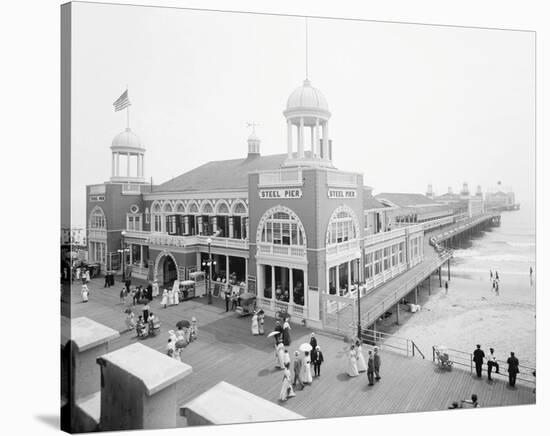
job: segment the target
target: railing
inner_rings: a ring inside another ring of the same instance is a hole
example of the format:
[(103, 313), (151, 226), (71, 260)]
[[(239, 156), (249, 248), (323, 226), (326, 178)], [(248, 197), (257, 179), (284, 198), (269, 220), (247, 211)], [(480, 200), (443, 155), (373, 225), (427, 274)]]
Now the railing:
[(481, 223), (487, 220), (492, 218), (493, 214), (486, 214), (471, 220), (463, 224), (454, 227), (444, 232), (438, 234), (434, 237), (437, 240), (447, 239), (455, 234), (462, 232), (462, 231)]
[[(415, 357), (417, 354), (425, 360), (425, 356), (415, 343), (410, 339), (370, 329), (362, 328), (361, 331), (361, 336), (362, 342), (371, 345), (375, 345), (381, 348), (395, 350), (404, 354)], [(356, 326), (352, 326), (352, 328), (357, 328)]]
[(381, 314), (385, 313), (387, 309), (391, 307), (395, 304), (409, 291), (416, 286), (434, 270), (447, 260), (451, 258), (453, 252), (447, 251), (440, 253), (438, 258), (422, 269), (423, 270), (398, 288), (390, 295), (367, 311), (364, 318), (362, 314), (362, 323), (369, 325), (375, 321)]
[(306, 248), (297, 246), (276, 245), (272, 244), (259, 243), (258, 247), (260, 254), (267, 255), (287, 257), (298, 257), (302, 258), (306, 256)]
[(256, 301), (257, 305), (265, 308), (275, 312), (285, 312), (292, 315), (303, 318), (306, 310), (306, 307), (293, 303), (286, 302), (278, 300), (273, 300), (265, 297), (257, 296)]
[(359, 249), (359, 240), (353, 240), (351, 241), (347, 241), (331, 245), (327, 245), (326, 252), (327, 256), (334, 256), (342, 253), (346, 253), (350, 251), (357, 250)]
[(134, 230), (126, 229), (125, 232), (125, 237), (131, 238), (142, 239), (147, 239), (151, 233), (148, 231), (138, 230)]
[(141, 184), (135, 184), (127, 183), (122, 185), (122, 194), (140, 194), (141, 192), (140, 188)]
[(347, 173), (331, 171), (327, 171), (327, 182), (328, 186), (335, 187), (357, 187), (357, 175), (352, 173)]
[(422, 224), (424, 231), (428, 230), (445, 225), (453, 223), (453, 218), (454, 217), (450, 216), (448, 217), (442, 218), (425, 222), (423, 223)]
[[(208, 245), (208, 239), (211, 238), (211, 245), (214, 247), (230, 248), (248, 250), (249, 244), (248, 240), (244, 239), (238, 239), (215, 237), (211, 237), (203, 235), (181, 236), (183, 235), (172, 235), (161, 233), (156, 233), (150, 233), (149, 240), (150, 244), (155, 245), (180, 247), (184, 247), (196, 245)], [(133, 232), (128, 232), (129, 234)]]
[[(449, 359), (453, 364), (468, 368), (471, 374), (473, 373), (475, 364), (473, 361), (473, 353), (470, 353), (450, 348), (445, 348), (446, 352), (448, 353)], [(524, 365), (519, 365), (519, 372), (515, 379), (532, 384), (536, 384), (536, 379), (533, 374), (535, 368)], [(499, 366), (499, 371), (497, 374), (494, 370), (492, 373), (493, 376), (497, 376), (508, 377), (507, 362), (497, 359), (496, 361)], [(436, 350), (437, 346), (432, 346), (432, 359), (434, 363), (437, 362)], [(482, 371), (487, 371), (487, 365), (485, 362), (482, 366)]]
[(302, 173), (301, 169), (292, 169), (288, 170), (282, 170), (259, 172), (259, 181), (258, 186), (261, 187), (288, 186), (300, 186), (303, 184)]
[(405, 227), (403, 227), (390, 231), (386, 232), (382, 232), (372, 235), (365, 237), (364, 245), (367, 246), (373, 245), (382, 242), (387, 241), (401, 237), (405, 236), (406, 232)]
[(89, 194), (92, 195), (105, 194), (106, 190), (105, 185), (103, 184), (101, 185), (94, 185), (89, 187)]

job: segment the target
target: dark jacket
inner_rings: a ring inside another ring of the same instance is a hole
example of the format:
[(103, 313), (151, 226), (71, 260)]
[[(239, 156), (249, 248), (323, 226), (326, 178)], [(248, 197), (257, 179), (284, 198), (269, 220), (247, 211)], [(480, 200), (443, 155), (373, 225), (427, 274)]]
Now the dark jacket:
[(313, 350), (312, 353), (312, 363), (315, 364), (319, 364), (323, 362), (324, 360), (324, 358), (322, 352), (320, 351)]
[(483, 359), (485, 356), (484, 352), (480, 349), (476, 349), (473, 353), (473, 361), (477, 364), (481, 364), (483, 363)]
[(372, 355), (370, 356), (369, 357), (367, 363), (367, 371), (370, 372), (374, 372), (374, 356)]
[(317, 345), (317, 339), (315, 337), (311, 337), (310, 341), (310, 345), (314, 351)]
[(519, 373), (519, 360), (514, 356), (515, 357), (510, 357), (507, 359), (508, 369), (508, 373), (515, 374)]

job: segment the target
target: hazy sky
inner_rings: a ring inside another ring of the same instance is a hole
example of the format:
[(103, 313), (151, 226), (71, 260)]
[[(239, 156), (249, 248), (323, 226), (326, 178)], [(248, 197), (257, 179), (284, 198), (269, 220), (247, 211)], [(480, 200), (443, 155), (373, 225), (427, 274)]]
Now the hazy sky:
[[(535, 33), (322, 19), (309, 19), (309, 79), (325, 94), (331, 112), (330, 135), (333, 142), (333, 161), (339, 169), (363, 172), (365, 184), (373, 187), (375, 192), (425, 192), (427, 183), (432, 183), (437, 194), (446, 192), (449, 185), (457, 192), (465, 180), (473, 191), (479, 183), (486, 190), (500, 181), (513, 188), (523, 207), (533, 208), (535, 179), (534, 79)], [(286, 153), (286, 123), (282, 114), (289, 94), (302, 83), (305, 75), (305, 27), (303, 18), (92, 4), (73, 3), (72, 136), (72, 225), (85, 225), (85, 185), (107, 181), (111, 173), (110, 145), (114, 136), (126, 127), (126, 111), (114, 113), (112, 104), (128, 85), (131, 103), (130, 124), (146, 146), (145, 173), (156, 185), (211, 160), (246, 157), (247, 121), (257, 121), (262, 154)]]

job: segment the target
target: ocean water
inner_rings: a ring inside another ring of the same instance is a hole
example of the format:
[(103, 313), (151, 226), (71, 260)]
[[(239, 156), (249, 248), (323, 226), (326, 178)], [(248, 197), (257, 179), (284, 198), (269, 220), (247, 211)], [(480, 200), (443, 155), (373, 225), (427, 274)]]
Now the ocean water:
[[(451, 263), (451, 278), (448, 294), (441, 290), (427, 299), (421, 309), (399, 328), (399, 335), (413, 339), (424, 350), (430, 350), (433, 344), (443, 344), (451, 348), (471, 352), (478, 342), (487, 352), (489, 347), (495, 347), (497, 358), (505, 361), (511, 351), (515, 351), (521, 364), (535, 367), (536, 359), (536, 273), (535, 252), (536, 244), (534, 215), (527, 210), (502, 212), (501, 226), (492, 228), (479, 234), (455, 248), (454, 257)], [(500, 291), (498, 295), (492, 290), (489, 270), (498, 271), (500, 280)], [(529, 267), (533, 267), (533, 276), (529, 274)]]

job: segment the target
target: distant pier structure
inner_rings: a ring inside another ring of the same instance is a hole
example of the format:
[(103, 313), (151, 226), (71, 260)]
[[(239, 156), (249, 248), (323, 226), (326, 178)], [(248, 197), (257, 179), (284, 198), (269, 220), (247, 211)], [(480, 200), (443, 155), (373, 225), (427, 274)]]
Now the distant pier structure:
[(486, 209), (488, 211), (504, 211), (519, 210), (520, 204), (516, 202), (515, 195), (511, 188), (504, 188), (501, 181), (498, 181), (496, 189), (492, 189), (491, 191), (486, 193), (485, 199)]

